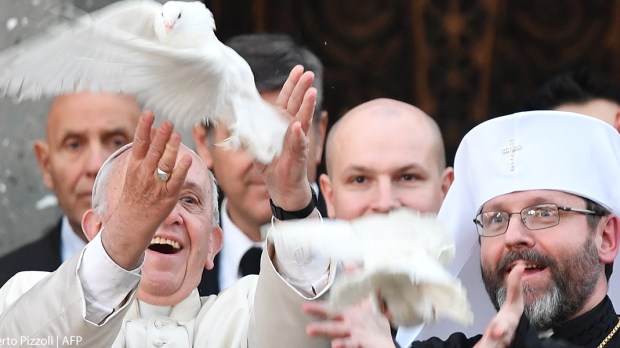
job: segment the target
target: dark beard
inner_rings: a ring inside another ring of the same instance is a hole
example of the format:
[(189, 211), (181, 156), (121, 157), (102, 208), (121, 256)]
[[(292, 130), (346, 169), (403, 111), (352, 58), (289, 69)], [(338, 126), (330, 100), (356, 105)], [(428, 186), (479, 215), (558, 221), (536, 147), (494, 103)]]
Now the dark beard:
[(486, 290), (497, 311), (506, 300), (506, 289), (504, 283), (504, 277), (507, 266), (518, 260), (522, 260), (546, 266), (550, 271), (552, 276), (550, 288), (540, 295), (540, 289), (535, 289), (530, 285), (524, 286), (525, 312), (529, 319), (532, 326), (539, 330), (546, 330), (573, 317), (582, 307), (593, 292), (598, 278), (603, 270), (603, 266), (598, 257), (598, 251), (595, 245), (593, 235), (590, 235), (581, 249), (574, 253), (564, 255), (558, 260), (554, 260), (534, 249), (518, 251), (509, 251), (500, 262), (495, 273), (481, 266), (481, 271)]

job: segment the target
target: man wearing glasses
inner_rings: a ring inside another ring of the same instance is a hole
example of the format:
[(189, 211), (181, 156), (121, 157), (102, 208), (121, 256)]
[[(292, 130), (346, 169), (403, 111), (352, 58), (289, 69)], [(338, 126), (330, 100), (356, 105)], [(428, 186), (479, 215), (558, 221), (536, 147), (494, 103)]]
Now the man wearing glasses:
[[(620, 138), (616, 130), (599, 120), (576, 114), (552, 111), (532, 111), (493, 119), (476, 127), (463, 138), (455, 159), (455, 180), (439, 213), (440, 219), (457, 239), (457, 258), (451, 268), (468, 269), (467, 263), (479, 265), (480, 272), (461, 273), (460, 277), (467, 287), (474, 308), (485, 299), (482, 283), (496, 310), (506, 301), (506, 276), (516, 265), (525, 265), (525, 271), (522, 280), (526, 315), (530, 323), (542, 336), (590, 347), (620, 347), (619, 319), (607, 295), (608, 281), (620, 242)], [(477, 332), (481, 333), (489, 318), (475, 311)], [(464, 335), (452, 335), (454, 339), (466, 340)], [(415, 342), (413, 346), (426, 346)]]
[[(456, 237), (457, 253), (450, 270), (459, 276), (466, 288), (474, 313), (475, 324), (464, 329), (444, 322), (425, 328), (420, 337), (427, 337), (431, 331), (441, 338), (413, 342), (410, 347), (473, 347), (482, 337), (469, 335), (483, 332), (491, 317), (486, 311), (490, 299), (496, 310), (507, 302), (507, 284), (519, 284), (506, 280), (512, 270), (525, 269), (520, 281), (523, 287), (524, 317), (504, 333), (515, 334), (512, 347), (538, 347), (542, 338), (549, 344), (565, 343), (587, 347), (620, 347), (620, 320), (607, 294), (608, 282), (620, 242), (620, 136), (614, 128), (597, 119), (573, 113), (553, 111), (532, 111), (496, 118), (477, 126), (465, 136), (458, 149), (455, 160), (455, 179), (439, 212), (440, 221)], [(388, 330), (372, 330), (372, 326), (354, 327), (354, 315), (360, 316), (360, 310), (308, 329), (318, 335), (347, 340), (363, 347), (375, 337), (389, 338)]]
[(552, 203), (546, 203), (523, 208), (520, 212), (510, 213), (503, 211), (486, 211), (479, 213), (473, 221), (476, 225), (477, 231), (480, 236), (491, 237), (500, 235), (506, 232), (512, 215), (520, 215), (520, 219), (527, 228), (531, 230), (538, 230), (553, 227), (559, 224), (560, 220), (560, 211), (571, 211), (588, 215), (597, 216), (603, 216), (609, 213), (604, 211), (598, 212), (591, 210), (562, 206)]

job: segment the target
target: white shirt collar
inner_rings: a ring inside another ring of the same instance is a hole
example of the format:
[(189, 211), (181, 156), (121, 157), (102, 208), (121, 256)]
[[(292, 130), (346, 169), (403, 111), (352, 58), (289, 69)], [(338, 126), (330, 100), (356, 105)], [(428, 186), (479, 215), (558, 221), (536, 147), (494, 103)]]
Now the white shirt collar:
[(62, 219), (61, 228), (61, 239), (60, 243), (61, 253), (61, 261), (64, 262), (71, 258), (74, 255), (82, 250), (86, 244), (74, 231), (69, 223), (68, 219), (65, 214)]
[(141, 318), (151, 318), (156, 316), (165, 317), (169, 317), (172, 310), (172, 306), (161, 306), (149, 304), (140, 300), (137, 301), (140, 314)]
[(221, 207), (221, 226), (223, 233), (223, 246), (219, 258), (219, 273), (218, 275), (220, 287), (220, 291), (225, 289), (232, 285), (240, 278), (238, 272), (239, 262), (247, 250), (254, 246), (262, 246), (262, 242), (256, 242), (251, 239), (236, 226), (231, 220), (227, 213), (227, 199), (224, 197)]
[(310, 185), (314, 192), (318, 197), (319, 194), (319, 185), (315, 182), (311, 182)]

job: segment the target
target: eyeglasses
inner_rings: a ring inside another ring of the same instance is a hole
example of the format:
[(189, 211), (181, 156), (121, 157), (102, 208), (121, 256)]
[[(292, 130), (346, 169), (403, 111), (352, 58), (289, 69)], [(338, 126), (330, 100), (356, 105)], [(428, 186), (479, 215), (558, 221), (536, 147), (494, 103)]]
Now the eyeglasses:
[(560, 221), (560, 216), (559, 211), (569, 211), (589, 215), (602, 216), (603, 214), (591, 210), (561, 206), (551, 203), (542, 204), (523, 208), (520, 212), (510, 213), (503, 211), (488, 211), (479, 213), (473, 221), (475, 223), (478, 234), (483, 237), (491, 237), (500, 235), (506, 233), (512, 215), (519, 214), (523, 223), (528, 230), (537, 230), (549, 228), (558, 225)]

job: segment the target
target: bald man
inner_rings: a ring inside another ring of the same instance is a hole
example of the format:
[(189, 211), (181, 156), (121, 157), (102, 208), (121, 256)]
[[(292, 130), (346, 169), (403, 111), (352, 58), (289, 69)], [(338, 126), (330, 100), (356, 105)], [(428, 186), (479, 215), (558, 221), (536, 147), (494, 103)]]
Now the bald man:
[[(386, 213), (394, 209), (404, 207), (423, 212), (437, 213), (454, 178), (453, 168), (446, 167), (445, 150), (441, 132), (435, 120), (415, 106), (397, 100), (382, 98), (366, 102), (352, 109), (340, 118), (330, 129), (326, 142), (325, 152), (327, 173), (320, 176), (320, 186), (324, 196), (329, 217), (348, 220), (369, 214)], [(421, 328), (418, 327), (404, 330), (404, 337), (415, 337)]]
[(131, 141), (139, 119), (141, 109), (134, 98), (124, 94), (88, 93), (81, 93), (61, 95), (54, 100), (48, 112), (46, 138), (35, 141), (34, 153), (39, 165), (45, 186), (56, 195), (63, 217), (39, 239), (20, 248), (0, 258), (0, 286), (17, 272), (33, 270), (44, 271), (53, 271), (86, 245), (86, 239), (81, 228), (82, 217), (91, 204), (91, 193), (96, 174), (107, 157), (122, 146)]
[[(441, 132), (435, 121), (421, 110), (411, 105), (392, 99), (375, 99), (362, 104), (350, 110), (333, 125), (327, 137), (325, 152), (327, 173), (320, 176), (320, 186), (324, 196), (329, 218), (348, 220), (371, 214), (382, 214), (403, 207), (422, 212), (437, 213), (454, 178), (453, 169), (446, 166), (445, 153)], [(286, 192), (306, 192), (305, 196), (310, 197), (308, 181), (292, 179), (305, 176), (305, 168), (299, 168), (299, 163), (308, 163), (303, 151), (286, 151), (296, 156), (288, 166), (289, 179), (297, 184), (288, 188)], [(290, 200), (296, 199), (295, 208), (301, 208), (310, 200), (287, 193), (286, 198)]]
[(401, 206), (424, 212), (437, 212), (453, 180), (453, 169), (446, 166), (445, 153), (441, 132), (435, 121), (421, 110), (411, 105), (391, 99), (375, 99), (357, 106), (341, 117), (331, 129), (326, 142), (326, 173), (320, 176), (320, 185), (325, 197), (329, 217), (350, 220), (364, 215), (376, 213), (386, 213)]

